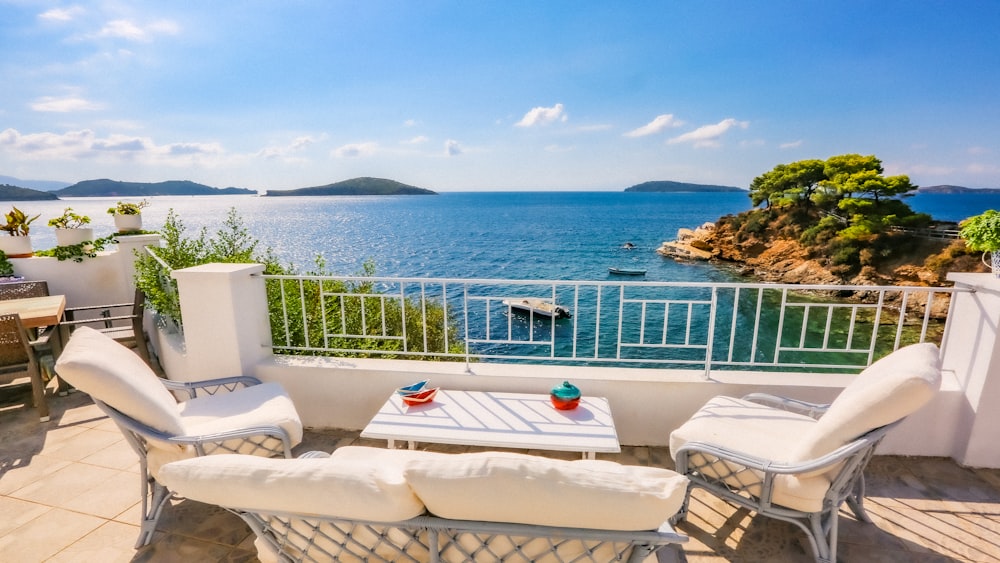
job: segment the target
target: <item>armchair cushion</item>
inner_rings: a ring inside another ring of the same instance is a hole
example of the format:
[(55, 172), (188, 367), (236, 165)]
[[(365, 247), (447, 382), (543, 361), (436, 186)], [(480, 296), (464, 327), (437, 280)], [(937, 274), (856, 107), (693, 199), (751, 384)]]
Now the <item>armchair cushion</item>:
[[(781, 463), (790, 462), (794, 445), (818, 423), (813, 418), (732, 397), (718, 396), (711, 399), (684, 424), (670, 434), (670, 449), (675, 460), (679, 448), (690, 442), (705, 442), (755, 457)], [(781, 475), (775, 478), (772, 502), (790, 508), (811, 512), (821, 510), (824, 496), (831, 484), (827, 475), (808, 475)], [(690, 461), (711, 479), (723, 479), (731, 486), (745, 489), (754, 496), (759, 496), (763, 475), (755, 471), (739, 471), (743, 467), (719, 460), (707, 465), (701, 454), (694, 454), (697, 458)]]
[(797, 441), (789, 459), (796, 461), (804, 461), (825, 455), (872, 430), (901, 419), (916, 411), (930, 400), (939, 389), (941, 382), (938, 347), (931, 343), (922, 343), (904, 347), (882, 358), (863, 371), (845, 388), (815, 425)]
[(262, 383), (233, 392), (202, 396), (182, 402), (178, 405), (182, 426), (186, 435), (202, 435), (257, 426), (264, 424), (279, 426), (287, 432), (293, 445), (301, 442), (303, 431), (302, 423), (290, 398), (281, 386), (275, 383)]
[(443, 459), (419, 459), (408, 461), (404, 475), (417, 495), (434, 515), (448, 519), (522, 523), (536, 525), (615, 530), (655, 530), (678, 511), (686, 494), (687, 478), (669, 470), (651, 467), (627, 466), (608, 461), (592, 460), (567, 461), (507, 452), (483, 452), (467, 454), (452, 454)]
[(61, 354), (55, 366), (57, 374), (78, 389), (96, 397), (122, 413), (155, 429), (170, 434), (184, 434), (184, 428), (180, 417), (176, 400), (146, 363), (132, 351), (90, 327), (81, 327), (76, 330)]

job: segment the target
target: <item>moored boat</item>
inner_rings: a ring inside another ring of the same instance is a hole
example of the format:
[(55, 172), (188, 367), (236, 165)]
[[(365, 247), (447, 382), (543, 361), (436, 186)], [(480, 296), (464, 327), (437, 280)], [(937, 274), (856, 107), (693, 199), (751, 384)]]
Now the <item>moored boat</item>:
[(570, 311), (564, 307), (542, 299), (534, 298), (520, 298), (516, 299), (506, 299), (501, 302), (510, 308), (525, 311), (539, 315), (550, 317), (561, 318), (569, 318), (572, 316)]
[(615, 275), (638, 276), (643, 276), (646, 274), (646, 270), (642, 269), (627, 269), (611, 267), (609, 269), (609, 273)]

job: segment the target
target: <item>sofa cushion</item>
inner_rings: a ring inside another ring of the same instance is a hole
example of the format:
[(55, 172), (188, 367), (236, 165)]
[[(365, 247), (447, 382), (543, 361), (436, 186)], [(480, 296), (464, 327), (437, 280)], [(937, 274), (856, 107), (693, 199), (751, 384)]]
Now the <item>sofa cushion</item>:
[(96, 330), (83, 326), (74, 331), (55, 365), (57, 374), (78, 389), (89, 394), (128, 416), (162, 432), (176, 435), (184, 432), (176, 400), (164, 386), (156, 375), (136, 353)]
[(901, 348), (877, 361), (863, 371), (842, 391), (815, 425), (799, 439), (791, 452), (790, 460), (804, 461), (825, 455), (870, 431), (908, 416), (930, 401), (941, 385), (938, 347), (931, 343), (922, 343)]
[(406, 480), (431, 513), (443, 518), (615, 530), (655, 530), (679, 509), (686, 493), (687, 479), (675, 472), (660, 468), (628, 466), (609, 461), (591, 460), (568, 461), (507, 452), (484, 452), (465, 454), (453, 454), (441, 459), (416, 459), (408, 462), (404, 473)]
[[(676, 461), (678, 449), (690, 442), (703, 442), (780, 463), (790, 462), (794, 445), (817, 424), (816, 420), (806, 416), (731, 397), (717, 396), (710, 400), (683, 425), (670, 434), (671, 455)], [(790, 508), (811, 512), (821, 510), (823, 498), (831, 484), (828, 476), (812, 474), (803, 476), (781, 475), (775, 479), (771, 502)], [(694, 454), (689, 462), (709, 478), (722, 479), (732, 487), (743, 488), (755, 497), (760, 495), (763, 476), (760, 472), (742, 470), (742, 466), (720, 461), (711, 462), (699, 454)]]
[(407, 484), (397, 464), (385, 463), (383, 458), (361, 459), (318, 458), (286, 459), (229, 454), (192, 458), (167, 464), (160, 468), (158, 479), (167, 487), (185, 497), (206, 503), (264, 512), (277, 511), (386, 522), (407, 520), (424, 513), (424, 506)]

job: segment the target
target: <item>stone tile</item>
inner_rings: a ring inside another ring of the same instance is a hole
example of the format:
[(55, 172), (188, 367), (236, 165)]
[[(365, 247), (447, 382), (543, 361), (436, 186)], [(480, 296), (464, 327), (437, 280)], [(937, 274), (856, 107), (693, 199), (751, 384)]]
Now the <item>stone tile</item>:
[(139, 532), (139, 527), (112, 521), (109, 521), (48, 559), (45, 563), (73, 563), (86, 561), (108, 563), (126, 563), (132, 561), (136, 554), (134, 545)]
[(40, 503), (50, 506), (63, 506), (72, 499), (98, 486), (106, 480), (114, 477), (120, 472), (105, 468), (78, 463), (71, 463), (60, 469), (28, 484), (12, 493), (13, 497)]
[(43, 515), (50, 510), (50, 507), (5, 496), (0, 498), (0, 512), (3, 516), (0, 520), (0, 536), (7, 534), (30, 521)]
[(124, 472), (116, 472), (116, 473), (80, 494), (60, 503), (60, 507), (108, 519), (114, 517), (135, 504), (139, 500), (139, 480), (137, 475)]
[(93, 453), (123, 440), (122, 434), (118, 432), (110, 432), (84, 427), (82, 432), (76, 434), (69, 439), (58, 442), (51, 447), (46, 447), (45, 452), (46, 456), (69, 461), (79, 461)]
[(45, 513), (44, 517), (36, 518), (0, 538), (0, 551), (6, 560), (26, 563), (43, 561), (63, 550), (105, 523), (104, 519), (56, 508)]
[[(21, 488), (70, 465), (67, 461), (49, 458), (36, 455), (32, 457), (19, 457), (8, 450), (0, 460), (0, 495), (8, 495)], [(4, 448), (13, 447), (4, 442)]]

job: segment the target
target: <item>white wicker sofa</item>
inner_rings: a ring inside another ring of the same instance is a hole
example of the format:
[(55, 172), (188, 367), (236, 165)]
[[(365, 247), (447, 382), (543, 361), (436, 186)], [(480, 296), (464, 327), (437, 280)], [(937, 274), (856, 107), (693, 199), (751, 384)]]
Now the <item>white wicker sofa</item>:
[(161, 468), (159, 478), (180, 496), (228, 508), (241, 516), (258, 536), (256, 544), (261, 561), (479, 561), (586, 562), (655, 560), (656, 551), (688, 541), (667, 523), (682, 505), (688, 479), (667, 469), (624, 465), (599, 459), (570, 461), (506, 452), (450, 454), (349, 446), (338, 449), (331, 455), (313, 451), (297, 459), (271, 459), (240, 455), (217, 455), (169, 463)]

